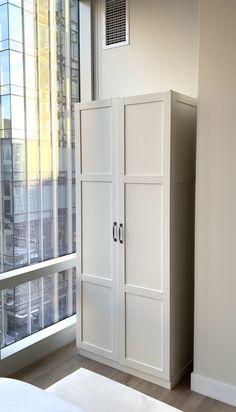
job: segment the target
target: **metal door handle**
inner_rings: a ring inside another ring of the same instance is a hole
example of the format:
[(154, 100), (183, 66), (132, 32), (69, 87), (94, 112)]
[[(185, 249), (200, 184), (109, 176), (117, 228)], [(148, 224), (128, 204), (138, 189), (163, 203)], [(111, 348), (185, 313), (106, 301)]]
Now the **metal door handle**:
[(123, 239), (124, 241), (123, 236), (123, 224), (120, 224), (119, 227), (119, 240), (122, 245), (123, 243)]
[(116, 243), (117, 239), (117, 222), (114, 222), (113, 225), (113, 239)]

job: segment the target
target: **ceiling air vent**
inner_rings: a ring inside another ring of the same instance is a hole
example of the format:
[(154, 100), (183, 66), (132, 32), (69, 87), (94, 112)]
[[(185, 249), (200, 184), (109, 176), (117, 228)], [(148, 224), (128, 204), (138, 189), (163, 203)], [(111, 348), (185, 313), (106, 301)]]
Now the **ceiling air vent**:
[(108, 48), (120, 46), (128, 44), (128, 0), (104, 0), (104, 17), (105, 15), (104, 24), (104, 48)]

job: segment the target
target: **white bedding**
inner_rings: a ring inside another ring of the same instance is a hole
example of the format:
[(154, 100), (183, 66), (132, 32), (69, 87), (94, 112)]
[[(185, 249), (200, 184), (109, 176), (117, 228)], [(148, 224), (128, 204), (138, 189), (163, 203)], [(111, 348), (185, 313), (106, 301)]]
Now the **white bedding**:
[(43, 390), (31, 385), (24, 382), (18, 381), (13, 379), (5, 378), (0, 378), (0, 411), (3, 412), (82, 412), (82, 410), (74, 405), (59, 398)]

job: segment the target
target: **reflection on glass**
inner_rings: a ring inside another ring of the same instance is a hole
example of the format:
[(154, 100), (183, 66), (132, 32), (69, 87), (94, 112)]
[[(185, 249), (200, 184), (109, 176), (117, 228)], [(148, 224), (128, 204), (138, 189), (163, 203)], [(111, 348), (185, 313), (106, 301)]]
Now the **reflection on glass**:
[(35, 30), (35, 26), (34, 22), (35, 18), (34, 14), (31, 13), (25, 10), (24, 13), (24, 28), (25, 44), (34, 48), (36, 47)]
[(0, 96), (0, 129), (10, 129), (11, 127), (11, 120), (10, 101), (10, 96), (8, 95), (3, 95), (5, 96)]
[(38, 213), (30, 213), (30, 263), (35, 263), (40, 261), (41, 260), (40, 245), (40, 214)]
[(26, 169), (25, 158), (25, 142), (21, 140), (12, 140), (13, 161), (12, 163), (13, 171), (13, 178), (16, 182), (16, 180), (21, 181), (25, 181), (26, 179), (26, 174), (25, 167)]
[(11, 4), (10, 3), (8, 7), (9, 9), (9, 38), (12, 40), (14, 40), (20, 43), (22, 42), (22, 12), (21, 8), (15, 6)]
[(29, 187), (29, 209), (30, 213), (40, 212), (40, 183), (38, 182), (30, 182)]
[(7, 4), (4, 4), (0, 6), (0, 42), (6, 40), (8, 37), (8, 19)]
[(16, 182), (13, 184), (13, 188), (14, 206), (14, 214), (17, 215), (21, 214), (25, 214), (27, 210), (26, 197), (26, 182)]
[(24, 98), (19, 96), (12, 95), (11, 98), (11, 111), (12, 125), (12, 129), (21, 129), (23, 130), (25, 126), (24, 115)]
[(30, 180), (35, 180), (39, 178), (39, 144), (38, 140), (32, 139), (32, 140), (28, 138), (27, 141), (27, 148), (28, 166), (28, 171), (27, 169), (29, 181)]
[(44, 327), (48, 326), (54, 323), (54, 301), (53, 297), (54, 287), (54, 275), (48, 275), (43, 278), (43, 307), (44, 323)]
[(53, 257), (53, 227), (52, 212), (44, 212), (43, 215), (43, 255), (44, 261)]
[(40, 100), (39, 104), (40, 108), (40, 129), (42, 136), (42, 138), (45, 142), (45, 140), (49, 141), (51, 137), (50, 136), (50, 105), (49, 101), (44, 100)]
[(59, 256), (60, 256), (64, 255), (65, 251), (68, 251), (68, 245), (67, 228), (68, 224), (67, 211), (66, 209), (59, 209), (58, 212), (58, 252)]
[[(50, 141), (48, 144), (44, 142), (42, 142), (41, 147), (41, 175), (43, 179), (47, 179), (45, 178), (51, 179), (51, 173), (52, 172), (51, 165), (51, 148)], [(46, 135), (44, 135), (44, 139), (46, 140)]]
[(14, 239), (13, 237), (14, 243), (14, 267), (18, 267), (26, 265), (28, 261), (28, 257), (27, 236), (27, 220), (26, 222), (27, 217), (24, 215), (20, 217), (24, 222), (14, 224)]
[(0, 53), (0, 86), (9, 85), (10, 81), (9, 72), (9, 51), (3, 51), (1, 52)]
[(1, 160), (2, 171), (1, 169), (2, 175), (2, 180), (12, 179), (12, 149), (11, 140), (9, 139), (3, 139), (5, 140), (0, 140), (1, 148)]
[(31, 329), (31, 333), (34, 333), (38, 331), (42, 328), (42, 298), (41, 300), (42, 292), (42, 279), (37, 279), (30, 282), (30, 292), (31, 302), (30, 309)]
[(36, 59), (34, 56), (26, 55), (25, 56), (25, 78), (26, 88), (29, 89), (36, 89), (37, 87), (37, 74), (36, 63)]
[(23, 54), (15, 51), (10, 51), (10, 60), (11, 80), (11, 84), (23, 87)]
[(52, 185), (51, 181), (43, 181), (43, 185), (42, 189), (43, 195), (43, 211), (53, 210), (52, 209)]
[(62, 271), (64, 272), (59, 272), (58, 277), (58, 282), (59, 310), (59, 320), (61, 320), (67, 317), (68, 315), (68, 296), (67, 292), (68, 288), (68, 275), (67, 271)]
[[(55, 0), (55, 9), (50, 7), (50, 0), (24, 1), (20, 0), (0, 1), (0, 93), (0, 175), (1, 192), (3, 195), (0, 220), (2, 224), (0, 235), (3, 248), (0, 258), (0, 273), (20, 266), (67, 254), (75, 249), (75, 165), (74, 142), (74, 103), (79, 100), (79, 67), (78, 0), (69, 0), (67, 13), (64, 0)], [(49, 49), (50, 43), (54, 41), (55, 56)], [(56, 25), (56, 33), (52, 32), (51, 21)], [(52, 77), (51, 73), (55, 73), (55, 83)], [(33, 328), (31, 321), (27, 328)], [(71, 126), (66, 120), (71, 118)]]
[(26, 101), (26, 114), (27, 112), (26, 121), (27, 132), (28, 134), (31, 132), (36, 132), (38, 129), (38, 115), (37, 110), (38, 112), (37, 104), (37, 100), (35, 99), (27, 98)]
[(47, 60), (41, 59), (39, 62), (39, 88), (40, 94), (42, 98), (46, 98), (45, 97), (44, 91), (48, 92), (49, 90), (49, 84), (50, 80), (49, 73), (49, 65)]
[(76, 281), (75, 268), (61, 272), (57, 274), (52, 274), (3, 290), (0, 294), (0, 349), (17, 341), (55, 323), (56, 322), (74, 314), (76, 311)]

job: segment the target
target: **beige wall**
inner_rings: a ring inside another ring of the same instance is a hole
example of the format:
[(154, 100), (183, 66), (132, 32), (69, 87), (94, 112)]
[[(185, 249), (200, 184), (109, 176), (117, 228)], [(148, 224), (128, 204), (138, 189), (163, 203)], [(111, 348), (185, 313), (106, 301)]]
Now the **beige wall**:
[(236, 0), (200, 0), (200, 33), (199, 56), (199, 90), (198, 113), (197, 164), (196, 217), (196, 261), (195, 326), (195, 342), (194, 373), (236, 386), (236, 22)]
[(97, 90), (96, 98), (102, 98), (142, 94), (171, 89), (196, 97), (197, 93), (198, 21), (198, 0), (130, 0), (130, 44), (126, 46), (103, 50), (102, 45), (103, 32), (102, 27), (102, 0), (97, 1), (98, 12), (96, 38), (97, 42), (96, 55), (96, 86)]

